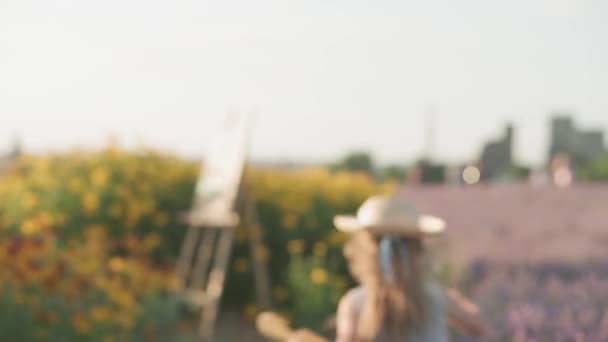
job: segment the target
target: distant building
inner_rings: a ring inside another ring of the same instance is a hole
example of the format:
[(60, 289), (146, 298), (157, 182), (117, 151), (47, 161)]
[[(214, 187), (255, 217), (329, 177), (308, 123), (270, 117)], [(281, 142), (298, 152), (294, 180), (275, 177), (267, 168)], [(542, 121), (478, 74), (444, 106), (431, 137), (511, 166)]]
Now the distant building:
[(407, 179), (407, 183), (412, 184), (435, 183), (445, 183), (447, 176), (447, 169), (445, 165), (432, 162), (426, 159), (424, 159), (417, 162), (416, 165), (409, 171)]
[(575, 165), (579, 165), (587, 163), (597, 158), (601, 155), (606, 152), (603, 132), (599, 130), (590, 130), (584, 131), (576, 128), (573, 121), (569, 115), (559, 115), (552, 118), (551, 129), (551, 138), (548, 162), (552, 161), (557, 154), (567, 154), (571, 156)]
[(513, 126), (509, 124), (505, 129), (505, 133), (501, 140), (488, 142), (483, 148), (481, 156), (481, 180), (494, 180), (502, 176), (513, 162), (512, 149), (514, 130)]

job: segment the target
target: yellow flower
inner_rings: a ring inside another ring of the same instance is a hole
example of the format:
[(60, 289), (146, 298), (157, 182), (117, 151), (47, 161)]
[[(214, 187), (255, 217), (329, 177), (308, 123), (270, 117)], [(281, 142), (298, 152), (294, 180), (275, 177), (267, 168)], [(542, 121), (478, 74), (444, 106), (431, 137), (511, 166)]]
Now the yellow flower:
[(315, 268), (310, 272), (310, 277), (313, 283), (318, 284), (322, 284), (326, 282), (328, 277), (327, 273), (324, 269), (320, 268)]
[(330, 234), (328, 241), (331, 245), (335, 246), (339, 246), (345, 243), (348, 237), (347, 234), (337, 231), (335, 231)]
[(129, 228), (133, 228), (136, 226), (140, 219), (142, 214), (140, 209), (136, 203), (131, 203), (127, 210), (125, 221), (125, 225)]
[(265, 262), (266, 261), (270, 258), (270, 253), (269, 249), (265, 246), (257, 246), (256, 250), (255, 251), (255, 256), (256, 260)]
[(298, 254), (302, 253), (305, 247), (305, 242), (302, 240), (292, 240), (288, 242), (288, 246), (287, 247), (289, 252), (293, 254)]
[(101, 322), (106, 322), (112, 319), (113, 315), (113, 313), (111, 309), (107, 307), (99, 306), (92, 309), (91, 314), (94, 320)]
[(123, 155), (122, 151), (120, 147), (120, 142), (119, 138), (115, 135), (111, 135), (108, 140), (108, 144), (106, 148), (104, 149), (103, 153), (115, 158), (120, 156)]
[(75, 193), (80, 193), (83, 191), (84, 187), (84, 183), (82, 179), (76, 178), (74, 178), (69, 181), (69, 185), (68, 186), (71, 191)]
[(151, 233), (145, 237), (143, 243), (144, 247), (148, 250), (151, 250), (155, 248), (159, 245), (160, 245), (161, 239), (160, 235), (157, 233)]
[(129, 195), (129, 190), (124, 187), (118, 187), (120, 188), (116, 188), (114, 191), (115, 196), (120, 197), (118, 198), (124, 199), (128, 197)]
[(91, 324), (85, 315), (81, 313), (80, 313), (73, 315), (71, 320), (73, 326), (79, 333), (84, 334), (90, 332), (91, 328)]
[(184, 287), (184, 283), (183, 280), (180, 279), (174, 275), (170, 278), (168, 288), (172, 290), (180, 290)]
[(93, 242), (97, 242), (105, 240), (107, 234), (106, 230), (106, 226), (102, 224), (93, 224), (85, 227), (85, 236), (87, 240), (88, 241)]
[(150, 198), (146, 198), (142, 200), (141, 200), (139, 205), (141, 213), (144, 214), (150, 213), (154, 211), (156, 207), (156, 204), (154, 200)]
[(338, 291), (342, 292), (347, 289), (348, 284), (347, 280), (344, 278), (340, 277), (336, 279), (335, 280), (335, 286)]
[(292, 229), (296, 227), (297, 219), (298, 219), (297, 215), (296, 215), (292, 213), (287, 213), (289, 214), (284, 215), (282, 219), (282, 226), (287, 229)]
[(26, 193), (25, 194), (23, 200), (23, 206), (27, 209), (31, 209), (35, 207), (39, 202), (38, 198), (34, 193), (28, 192)]
[(116, 319), (120, 325), (127, 329), (130, 329), (133, 325), (133, 320), (132, 316), (124, 312), (121, 312), (121, 313), (117, 315)]
[(48, 212), (44, 211), (39, 214), (38, 218), (42, 226), (46, 227), (51, 226), (53, 222), (53, 218), (52, 217)]
[(249, 261), (245, 258), (240, 258), (234, 261), (234, 267), (237, 273), (245, 273), (248, 269), (249, 265)]
[(127, 310), (134, 309), (136, 305), (136, 302), (132, 294), (128, 292), (123, 289), (117, 289), (115, 290), (110, 292), (110, 297), (115, 303), (119, 305), (123, 308)]
[(124, 270), (126, 266), (126, 264), (123, 258), (117, 257), (113, 257), (109, 260), (108, 265), (108, 267), (114, 272), (120, 272)]
[(248, 230), (243, 227), (244, 226), (240, 226), (236, 229), (235, 234), (235, 240), (238, 242), (243, 242), (247, 240), (248, 236)]
[(109, 181), (110, 177), (109, 171), (103, 168), (99, 167), (95, 169), (94, 169), (91, 174), (90, 176), (90, 180), (93, 185), (97, 187), (103, 187), (107, 185)]
[(81, 273), (88, 276), (92, 275), (99, 271), (99, 264), (97, 258), (89, 257), (85, 257), (87, 258), (80, 258), (75, 265), (77, 270)]
[(61, 213), (57, 213), (55, 216), (55, 220), (57, 224), (57, 225), (61, 226), (65, 225), (66, 221), (66, 219), (65, 214)]
[(108, 209), (110, 216), (116, 219), (120, 217), (122, 213), (122, 208), (119, 204), (115, 203), (112, 203), (114, 204), (110, 205), (109, 209)]
[(84, 195), (82, 199), (82, 205), (85, 211), (90, 214), (94, 212), (98, 209), (99, 205), (99, 200), (98, 196), (94, 193), (89, 192)]
[(162, 227), (167, 225), (169, 221), (169, 216), (166, 212), (162, 211), (159, 211), (154, 214), (153, 220), (154, 224), (158, 227)]
[(327, 247), (325, 243), (321, 242), (316, 242), (313, 248), (314, 255), (321, 257), (325, 256), (327, 251)]
[(247, 304), (244, 310), (244, 312), (246, 317), (250, 319), (255, 319), (256, 315), (257, 317), (258, 311), (256, 305), (252, 304)]
[(140, 183), (139, 186), (140, 191), (143, 193), (149, 193), (151, 191), (152, 187), (148, 184), (144, 183)]
[(287, 299), (288, 295), (288, 291), (286, 288), (282, 287), (277, 287), (273, 289), (273, 296), (276, 300), (281, 301)]
[(23, 221), (21, 225), (21, 232), (26, 236), (30, 236), (35, 234), (39, 232), (42, 228), (42, 227), (38, 221), (34, 219), (28, 219), (24, 221)]

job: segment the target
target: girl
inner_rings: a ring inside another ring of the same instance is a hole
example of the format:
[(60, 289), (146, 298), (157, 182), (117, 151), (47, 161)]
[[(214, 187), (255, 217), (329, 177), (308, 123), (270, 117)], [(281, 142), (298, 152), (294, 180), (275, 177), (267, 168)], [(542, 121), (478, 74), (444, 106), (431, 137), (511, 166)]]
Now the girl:
[[(351, 273), (360, 285), (343, 296), (339, 304), (336, 318), (337, 342), (369, 341), (388, 341), (444, 342), (449, 340), (448, 327), (449, 323), (469, 335), (480, 335), (482, 330), (477, 307), (465, 299), (455, 290), (445, 290), (430, 277), (428, 263), (423, 242), (423, 238), (441, 235), (445, 229), (445, 223), (439, 218), (419, 214), (409, 203), (401, 199), (382, 196), (369, 198), (360, 208), (356, 216), (338, 216), (333, 220), (338, 229), (350, 233), (350, 238), (343, 248)], [(290, 335), (289, 342), (325, 340), (306, 329), (301, 329)]]

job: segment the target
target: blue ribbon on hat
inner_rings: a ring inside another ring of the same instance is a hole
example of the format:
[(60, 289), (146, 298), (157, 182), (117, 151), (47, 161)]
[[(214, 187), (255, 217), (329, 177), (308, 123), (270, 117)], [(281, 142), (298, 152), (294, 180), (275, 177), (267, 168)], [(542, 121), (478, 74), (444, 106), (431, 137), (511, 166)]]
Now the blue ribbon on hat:
[(407, 260), (409, 256), (408, 246), (404, 240), (396, 236), (385, 236), (381, 238), (379, 246), (380, 270), (383, 278), (386, 283), (391, 284), (395, 283), (395, 273), (393, 260), (398, 257), (401, 262), (399, 263), (402, 267), (406, 267), (408, 265)]

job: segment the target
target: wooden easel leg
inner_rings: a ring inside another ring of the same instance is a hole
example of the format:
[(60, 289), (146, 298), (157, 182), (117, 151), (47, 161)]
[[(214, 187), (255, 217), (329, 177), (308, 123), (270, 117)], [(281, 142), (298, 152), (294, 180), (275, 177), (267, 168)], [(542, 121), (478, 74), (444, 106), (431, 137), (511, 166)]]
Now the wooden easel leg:
[(197, 259), (193, 271), (191, 287), (197, 290), (202, 289), (207, 280), (208, 269), (212, 258), (214, 248), (214, 244), (217, 234), (217, 229), (205, 229), (202, 233), (202, 240), (199, 245)]
[(270, 284), (266, 262), (267, 261), (261, 259), (260, 252), (263, 247), (262, 237), (262, 232), (257, 215), (256, 203), (255, 200), (249, 191), (245, 200), (245, 215), (246, 221), (245, 223), (249, 231), (250, 251), (253, 267), (256, 295), (259, 307), (263, 310), (270, 309), (272, 305), (272, 302), (270, 292)]
[(209, 299), (202, 311), (199, 334), (201, 340), (208, 341), (213, 337), (215, 324), (222, 294), (233, 242), (234, 228), (224, 228), (220, 233), (214, 265), (209, 276), (209, 282), (207, 286), (206, 292)]
[(197, 244), (199, 238), (200, 230), (199, 228), (193, 226), (189, 226), (188, 230), (184, 239), (183, 246), (181, 250), (176, 269), (177, 279), (176, 290), (180, 291), (187, 287), (188, 282), (189, 278), (192, 260)]

